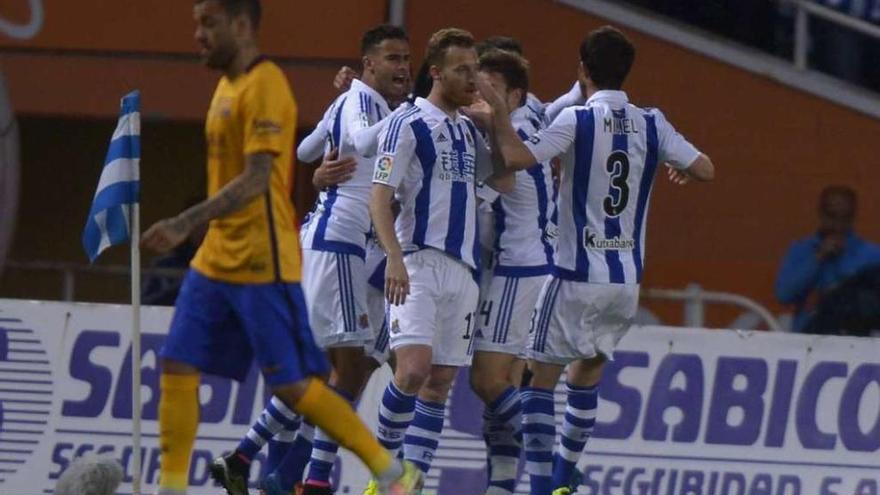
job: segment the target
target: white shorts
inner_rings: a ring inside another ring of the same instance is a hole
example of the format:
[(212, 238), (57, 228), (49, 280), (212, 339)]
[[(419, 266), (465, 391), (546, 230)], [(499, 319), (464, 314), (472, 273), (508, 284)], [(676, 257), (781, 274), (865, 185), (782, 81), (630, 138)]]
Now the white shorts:
[(433, 355), (432, 363), (437, 365), (466, 366), (471, 363), (475, 312), (479, 295), (478, 287), (468, 266), (438, 250), (425, 249), (405, 256), (404, 261), (409, 276), (410, 292), (403, 305), (389, 307), (391, 349), (409, 345), (426, 345), (432, 347)]
[(537, 304), (531, 330), (529, 358), (541, 362), (564, 365), (574, 360), (593, 358), (600, 353), (611, 359), (616, 345), (633, 324), (638, 308), (639, 284), (600, 284), (569, 281), (550, 276), (546, 280)]
[(530, 323), (542, 288), (547, 276), (517, 277), (493, 276), (483, 288), (477, 312), (477, 331), (475, 335), (475, 350), (509, 354), (525, 357), (528, 348)]
[(376, 332), (373, 343), (368, 343), (365, 349), (367, 354), (380, 364), (384, 363), (388, 360), (390, 351), (384, 292), (384, 281), (385, 253), (377, 243), (368, 241), (365, 264), (368, 276), (367, 295), (366, 294), (370, 322)]
[(373, 341), (374, 335), (370, 321), (366, 294), (368, 277), (364, 260), (355, 255), (313, 250), (302, 249), (302, 286), (309, 312), (309, 322), (317, 344), (322, 348), (363, 346)]

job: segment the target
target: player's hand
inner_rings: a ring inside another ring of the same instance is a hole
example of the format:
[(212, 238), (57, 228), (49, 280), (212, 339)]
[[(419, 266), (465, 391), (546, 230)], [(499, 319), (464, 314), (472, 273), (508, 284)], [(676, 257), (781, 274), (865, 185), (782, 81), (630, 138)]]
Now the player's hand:
[(160, 253), (165, 253), (176, 247), (186, 240), (189, 235), (190, 230), (185, 223), (178, 217), (160, 220), (153, 225), (142, 235), (141, 246), (147, 249)]
[(353, 80), (359, 77), (359, 74), (353, 69), (347, 66), (343, 66), (336, 75), (333, 82), (334, 87), (341, 92), (347, 91), (350, 87)]
[(685, 185), (689, 183), (692, 179), (683, 171), (679, 170), (667, 165), (667, 174), (669, 179), (673, 184), (680, 185)]
[(387, 257), (385, 274), (385, 297), (388, 303), (392, 305), (403, 305), (409, 292), (409, 277), (401, 255), (397, 255), (390, 255)]
[(577, 70), (577, 79), (580, 90), (582, 95), (584, 99), (588, 99), (587, 81), (587, 77), (584, 70), (583, 65), (579, 63)]
[(510, 114), (504, 97), (500, 94), (495, 89), (490, 83), (488, 75), (484, 73), (479, 73), (476, 81), (477, 87), (484, 101), (489, 104), (494, 112), (499, 112), (502, 114)]
[(493, 109), (485, 100), (481, 99), (468, 106), (462, 108), (462, 112), (467, 116), (474, 121), (478, 128), (485, 131), (492, 127)]
[(312, 180), (314, 186), (319, 190), (345, 182), (351, 179), (357, 165), (356, 159), (350, 156), (338, 159), (338, 149), (332, 149), (324, 158), (320, 166), (315, 169)]

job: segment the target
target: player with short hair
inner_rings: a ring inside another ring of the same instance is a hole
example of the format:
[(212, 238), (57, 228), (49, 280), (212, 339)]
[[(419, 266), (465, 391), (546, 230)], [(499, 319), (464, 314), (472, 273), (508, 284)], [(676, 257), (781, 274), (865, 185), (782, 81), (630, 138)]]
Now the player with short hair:
[[(336, 98), (326, 113), (325, 166), (336, 156), (342, 159), (351, 157), (354, 161), (346, 176), (318, 185), (322, 188), (315, 208), (303, 226), (301, 236), (303, 247), (303, 289), (309, 312), (309, 321), (319, 347), (324, 349), (332, 364), (331, 385), (349, 401), (355, 401), (373, 370), (387, 358), (375, 350), (383, 337), (379, 334), (384, 321), (383, 312), (370, 312), (367, 297), (369, 272), (365, 260), (371, 227), (368, 208), (373, 161), (367, 157), (375, 153), (368, 148), (378, 132), (378, 123), (391, 113), (388, 102), (404, 100), (409, 88), (409, 53), (408, 38), (404, 30), (395, 26), (381, 25), (368, 30), (362, 37), (363, 77), (352, 82), (350, 89)], [(303, 486), (303, 495), (331, 494), (330, 476), (339, 445), (328, 434), (305, 423), (297, 436), (312, 444), (308, 475)], [(280, 424), (272, 425), (271, 417), (278, 404), (270, 404), (227, 461), (239, 456), (250, 460), (275, 435)], [(305, 464), (300, 451), (296, 450), (264, 478), (263, 487), (267, 494), (288, 493)]]
[[(516, 172), (516, 185), (513, 191), (499, 195), (491, 203), (495, 226), (491, 273), (481, 292), (481, 300), (478, 308), (473, 361), (470, 376), (472, 388), (486, 405), (483, 430), (489, 457), (489, 495), (513, 495), (521, 449), (521, 403), (518, 389), (522, 370), (520, 363), (528, 345), (529, 323), (546, 275), (551, 273), (556, 230), (551, 218), (555, 209), (555, 193), (550, 163), (545, 161)], [(543, 127), (543, 123), (533, 117), (533, 111), (525, 104), (529, 86), (528, 63), (519, 55), (511, 51), (494, 49), (486, 51), (480, 57), (480, 72), (487, 76), (493, 88), (503, 96), (511, 112), (509, 117), (517, 133), (525, 140)]]
[[(474, 313), (478, 296), (475, 274), (479, 267), (476, 220), (475, 184), (483, 179), (500, 191), (511, 190), (515, 179), (500, 160), (494, 160), (476, 125), (459, 111), (475, 101), (478, 64), (472, 34), (452, 27), (437, 32), (429, 40), (426, 57), (434, 84), (427, 98), (417, 98), (413, 107), (394, 116), (380, 135), (370, 208), (376, 234), (386, 253), (385, 287), (391, 343), (396, 359), (394, 378), (385, 391), (380, 407), (378, 437), (392, 453), (404, 447), (404, 456), (427, 473), (439, 442), (448, 393), (459, 367), (470, 364)], [(393, 198), (401, 207), (396, 219), (392, 207)], [(376, 493), (373, 481), (365, 493)]]
[[(595, 422), (599, 382), (605, 360), (611, 357), (616, 345), (631, 326), (636, 313), (644, 263), (645, 229), (650, 192), (657, 166), (665, 162), (670, 168), (674, 183), (690, 179), (709, 181), (715, 176), (712, 161), (681, 136), (658, 109), (642, 109), (630, 103), (621, 88), (636, 56), (634, 47), (619, 30), (607, 26), (591, 32), (580, 46), (580, 57), (589, 96), (586, 106), (566, 108), (549, 127), (523, 142), (507, 119), (501, 116), (508, 103), (483, 79), (479, 86), (494, 110), (494, 124), (499, 150), (511, 166), (523, 166), (563, 155), (558, 221), (559, 227), (554, 273), (547, 278), (537, 305), (531, 335), (529, 366), (533, 374), (530, 386), (522, 389), (524, 442), (533, 495), (563, 495), (575, 491), (570, 479)], [(567, 366), (567, 406), (557, 453), (552, 455), (555, 438), (553, 389)]]
[[(157, 222), (144, 233), (143, 246), (163, 253), (182, 242), (195, 227), (210, 222), (208, 232), (184, 281), (166, 342), (163, 348), (159, 421), (161, 456), (160, 495), (184, 495), (189, 481), (189, 463), (198, 425), (200, 371), (241, 380), (246, 376), (254, 357), (279, 404), (277, 422), (293, 421), (298, 413), (332, 434), (340, 443), (357, 454), (380, 479), (387, 493), (411, 494), (421, 487), (421, 473), (411, 465), (401, 464), (375, 440), (347, 402), (332, 391), (318, 378), (329, 371), (328, 363), (311, 334), (304, 297), (299, 283), (301, 267), (294, 208), (288, 196), (297, 107), (282, 69), (261, 56), (255, 40), (261, 13), (259, 0), (195, 0), (194, 5), (195, 33), (206, 66), (222, 72), (206, 120), (208, 199), (174, 217)], [(212, 473), (232, 495), (247, 494), (248, 463), (238, 458), (236, 463), (212, 464)]]
[[(319, 345), (327, 351), (333, 367), (330, 383), (349, 400), (356, 400), (378, 362), (370, 356), (383, 321), (371, 321), (367, 294), (369, 274), (365, 261), (368, 239), (372, 233), (368, 207), (373, 167), (370, 133), (378, 134), (378, 123), (392, 112), (388, 102), (403, 100), (409, 91), (409, 41), (404, 29), (395, 26), (382, 25), (366, 31), (361, 40), (363, 67), (361, 78), (352, 82), (350, 89), (337, 98), (328, 125), (329, 149), (336, 150), (340, 157), (355, 156), (357, 163), (349, 179), (322, 189), (314, 211), (303, 227), (304, 290), (310, 310), (310, 322)], [(319, 429), (315, 435), (309, 471), (304, 487), (304, 495), (330, 494), (330, 472), (336, 457), (337, 444)]]
[[(563, 109), (575, 105), (582, 105), (586, 100), (584, 84), (582, 76), (579, 71), (578, 78), (568, 92), (547, 103), (541, 102), (539, 98), (531, 92), (527, 93), (525, 106), (533, 112), (531, 118), (539, 121), (545, 126), (554, 120)], [(490, 50), (501, 50), (515, 53), (520, 56), (524, 56), (523, 46), (517, 39), (506, 36), (492, 36), (477, 44), (477, 54), (481, 55)]]

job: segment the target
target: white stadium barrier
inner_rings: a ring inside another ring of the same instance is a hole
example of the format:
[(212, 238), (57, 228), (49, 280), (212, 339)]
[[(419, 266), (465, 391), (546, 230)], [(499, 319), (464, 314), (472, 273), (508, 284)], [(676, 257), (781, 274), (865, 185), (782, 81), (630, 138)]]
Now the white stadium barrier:
[[(880, 339), (813, 337), (779, 333), (649, 327), (633, 328), (621, 345), (603, 381), (598, 422), (584, 460), (584, 483), (579, 493), (598, 495), (859, 495), (880, 493)], [(57, 479), (74, 458), (85, 453), (105, 453), (116, 457), (126, 470), (122, 491), (129, 490), (132, 470), (129, 307), (121, 306), (0, 300), (0, 494), (50, 494)], [(266, 394), (255, 370), (243, 384), (206, 377), (201, 388), (202, 418), (191, 471), (191, 495), (217, 494), (206, 472), (209, 460), (234, 447), (261, 409)], [(481, 405), (468, 389), (466, 373), (461, 374), (450, 397), (447, 424), (425, 493), (472, 495), (481, 494), (485, 476), (485, 458), (480, 431)], [(158, 376), (156, 356), (171, 317), (171, 308), (143, 308), (144, 481), (150, 494), (158, 472), (157, 426)], [(346, 454), (337, 468), (339, 493), (359, 493), (368, 478), (362, 467)], [(367, 421), (375, 420), (376, 403), (390, 374), (387, 369), (373, 379), (360, 406)], [(556, 411), (561, 413), (565, 398), (558, 394)], [(527, 493), (524, 475), (518, 493)]]

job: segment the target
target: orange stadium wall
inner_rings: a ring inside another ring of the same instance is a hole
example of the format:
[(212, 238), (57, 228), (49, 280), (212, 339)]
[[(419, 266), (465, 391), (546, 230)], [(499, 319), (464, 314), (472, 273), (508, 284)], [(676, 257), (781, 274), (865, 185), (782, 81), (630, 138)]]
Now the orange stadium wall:
[[(661, 107), (671, 122), (716, 162), (719, 177), (712, 185), (676, 188), (658, 176), (648, 229), (646, 286), (679, 287), (694, 281), (710, 289), (742, 293), (781, 312), (773, 299), (772, 286), (779, 261), (791, 241), (810, 234), (815, 225), (815, 204), (818, 193), (826, 184), (841, 183), (856, 187), (861, 197), (859, 231), (869, 239), (880, 240), (880, 204), (871, 191), (880, 181), (880, 122), (848, 109), (629, 29), (638, 50), (636, 65), (626, 88), (636, 104)], [(34, 40), (16, 41), (0, 36), (0, 61), (18, 114), (36, 118), (23, 132), (39, 132), (46, 126), (61, 137), (79, 125), (75, 117), (103, 120), (101, 132), (94, 130), (80, 151), (68, 142), (65, 155), (80, 154), (77, 163), (99, 162), (116, 110), (116, 97), (135, 85), (144, 91), (145, 114), (154, 121), (156, 159), (171, 150), (186, 158), (186, 167), (200, 167), (202, 143), (197, 122), (204, 113), (216, 76), (198, 66), (194, 57), (189, 2), (165, 0), (158, 9), (155, 3), (45, 0), (46, 23)], [(468, 28), (479, 38), (494, 34), (513, 35), (522, 41), (532, 65), (533, 91), (548, 100), (571, 86), (577, 61), (577, 45), (586, 32), (607, 22), (546, 0), (447, 0), (440, 12), (433, 3), (414, 0), (407, 3), (407, 22), (416, 59), (420, 59), (429, 33), (447, 25)], [(359, 33), (386, 18), (385, 1), (292, 2), (264, 1), (266, 20), (261, 33), (265, 51), (279, 59), (290, 76), (301, 107), (300, 127), (313, 124), (334, 94), (328, 83), (339, 64), (357, 62)], [(33, 244), (52, 244), (37, 251), (42, 258), (79, 259), (78, 233), (93, 185), (91, 178), (75, 186), (84, 190), (64, 212), (28, 197), (39, 194), (39, 187), (28, 180), (28, 169), (50, 170), (52, 166), (31, 159), (66, 161), (61, 154), (28, 152), (40, 139), (23, 135), (25, 178), (20, 230), (13, 257), (32, 260)], [(63, 242), (47, 243), (44, 226), (30, 226), (29, 218), (61, 218), (71, 214)], [(145, 185), (178, 181), (180, 162), (155, 164), (152, 172), (144, 165)], [(182, 187), (174, 186), (160, 206), (145, 205), (145, 222), (158, 218), (184, 201)], [(297, 203), (303, 213), (314, 194), (307, 186), (308, 168), (300, 166)], [(0, 4), (0, 16), (26, 20), (26, 0)], [(649, 305), (670, 323), (680, 322), (680, 305)], [(723, 325), (736, 314), (731, 310), (710, 311), (710, 323)], [(201, 185), (199, 172), (184, 173), (195, 189)], [(0, 293), (9, 292), (10, 283), (0, 283)], [(49, 114), (55, 123), (39, 121)]]

